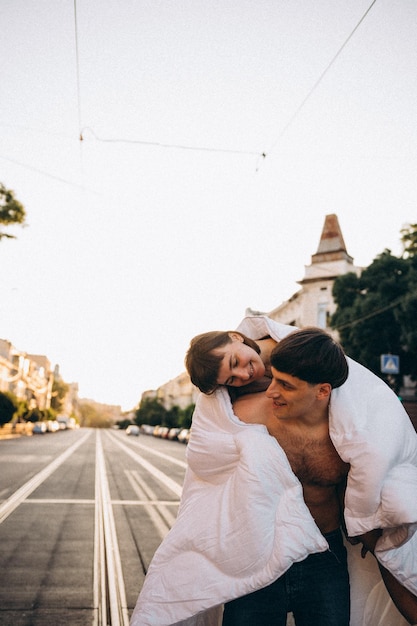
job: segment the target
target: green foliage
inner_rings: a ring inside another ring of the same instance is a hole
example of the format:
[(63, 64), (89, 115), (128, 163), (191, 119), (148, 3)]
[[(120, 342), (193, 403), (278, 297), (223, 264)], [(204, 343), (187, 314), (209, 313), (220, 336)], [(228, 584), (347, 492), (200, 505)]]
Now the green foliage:
[(44, 409), (43, 412), (46, 420), (56, 420), (57, 416), (57, 412), (52, 408), (47, 408), (49, 409)]
[(177, 426), (179, 420), (180, 412), (180, 407), (176, 405), (175, 404), (172, 408), (166, 411), (165, 420), (165, 424), (163, 424), (169, 428), (173, 428)]
[(69, 390), (69, 385), (59, 378), (54, 378), (52, 388), (51, 407), (58, 413), (62, 412), (64, 405), (64, 401), (67, 394)]
[(413, 257), (417, 256), (417, 224), (409, 224), (401, 230), (401, 239), (403, 246), (404, 252), (403, 256), (408, 257)]
[(7, 423), (11, 421), (16, 412), (18, 408), (18, 404), (14, 395), (10, 393), (6, 392), (0, 392), (0, 427)]
[(34, 423), (37, 422), (46, 421), (49, 419), (51, 419), (50, 414), (48, 409), (43, 409), (35, 408), (27, 411), (23, 416), (26, 421)]
[(153, 399), (144, 399), (135, 413), (135, 421), (138, 425), (147, 424), (155, 426), (158, 425), (168, 425), (167, 421), (169, 421), (168, 412), (160, 402), (155, 398)]
[(409, 374), (413, 380), (417, 380), (417, 255), (408, 259), (409, 266), (408, 275), (408, 289), (404, 296), (394, 310), (395, 319), (401, 330), (401, 342), (403, 350), (403, 356), (405, 368), (403, 374)]
[(25, 416), (27, 413), (29, 409), (28, 408), (28, 401), (25, 399), (19, 399), (15, 398), (15, 402), (17, 406), (17, 408), (15, 416), (14, 416), (17, 422), (24, 421), (26, 421)]
[[(15, 224), (24, 224), (26, 217), (26, 213), (23, 206), (15, 197), (13, 191), (9, 190), (0, 182), (0, 224), (7, 226), (5, 227)], [(0, 240), (3, 238), (15, 238), (15, 236), (4, 232), (0, 231)]]
[(101, 428), (108, 428), (112, 426), (113, 422), (111, 416), (107, 413), (100, 407), (93, 403), (85, 402), (80, 402), (79, 405), (80, 421), (80, 425), (84, 427)]
[(177, 425), (178, 427), (183, 428), (190, 428), (191, 426), (192, 420), (192, 416), (194, 412), (195, 406), (195, 404), (190, 404), (184, 409), (180, 410), (179, 421)]
[(116, 426), (117, 425), (119, 429), (121, 429), (125, 430), (128, 426), (132, 424), (131, 420), (127, 418), (126, 419), (120, 420), (116, 422)]
[[(388, 250), (377, 256), (369, 267), (365, 269), (359, 278), (354, 274), (348, 274), (338, 277), (334, 283), (333, 294), (337, 309), (331, 320), (331, 326), (339, 331), (340, 339), (346, 353), (384, 379), (397, 391), (401, 385), (403, 375), (409, 374), (413, 379), (417, 379), (417, 281), (417, 257), (414, 253), (416, 244), (416, 225), (410, 225), (405, 233), (403, 229), (404, 255), (400, 258), (396, 257)], [(399, 354), (401, 371), (399, 376), (390, 376), (380, 373), (380, 354)]]
[(161, 425), (170, 428), (178, 427), (181, 428), (189, 428), (191, 425), (191, 418), (195, 407), (194, 403), (183, 409), (175, 405), (169, 410), (165, 409), (161, 402), (155, 399), (145, 399), (135, 413), (135, 421), (139, 426), (143, 424), (148, 424), (152, 426)]

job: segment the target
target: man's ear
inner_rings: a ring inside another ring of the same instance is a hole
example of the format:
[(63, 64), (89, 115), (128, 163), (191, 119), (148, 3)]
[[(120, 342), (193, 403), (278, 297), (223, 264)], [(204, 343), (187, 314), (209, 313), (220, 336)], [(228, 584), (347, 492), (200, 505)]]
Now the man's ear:
[(229, 337), (233, 340), (237, 340), (243, 343), (244, 339), (240, 333), (235, 332), (231, 332), (227, 334), (229, 335)]
[(320, 399), (324, 399), (329, 398), (332, 390), (330, 383), (320, 383), (318, 387), (317, 396)]

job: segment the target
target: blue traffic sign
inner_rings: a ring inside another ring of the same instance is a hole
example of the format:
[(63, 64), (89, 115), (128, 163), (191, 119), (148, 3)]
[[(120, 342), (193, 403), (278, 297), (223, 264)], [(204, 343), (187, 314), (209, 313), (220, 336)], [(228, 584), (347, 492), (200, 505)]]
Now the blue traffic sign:
[(400, 366), (400, 358), (398, 355), (386, 354), (382, 354), (380, 357), (381, 371), (382, 373), (393, 374), (398, 374)]

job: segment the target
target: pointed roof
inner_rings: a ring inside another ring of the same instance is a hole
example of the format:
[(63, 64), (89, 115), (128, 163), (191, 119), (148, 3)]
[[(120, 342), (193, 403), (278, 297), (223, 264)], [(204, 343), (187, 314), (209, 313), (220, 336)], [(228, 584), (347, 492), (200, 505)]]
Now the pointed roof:
[(316, 254), (312, 255), (311, 260), (312, 264), (334, 261), (343, 260), (353, 263), (353, 259), (347, 252), (346, 247), (336, 214), (330, 214), (325, 216), (325, 221), (318, 248)]

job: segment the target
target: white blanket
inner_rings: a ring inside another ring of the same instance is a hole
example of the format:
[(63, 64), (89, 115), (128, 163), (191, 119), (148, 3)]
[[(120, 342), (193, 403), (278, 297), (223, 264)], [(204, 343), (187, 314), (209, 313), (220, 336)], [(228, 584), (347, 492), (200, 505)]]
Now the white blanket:
[[(188, 465), (179, 513), (176, 522), (154, 556), (132, 617), (131, 626), (170, 626), (177, 624), (192, 626), (217, 626), (221, 621), (222, 603), (266, 586), (283, 574), (293, 563), (304, 559), (308, 554), (326, 550), (328, 546), (304, 503), (301, 485), (293, 473), (284, 452), (262, 425), (244, 424), (234, 415), (227, 389), (221, 389), (211, 396), (200, 394), (193, 417), (192, 434), (187, 450)], [(353, 536), (380, 527), (386, 529), (377, 546), (377, 558), (407, 587), (417, 594), (417, 498), (417, 436), (399, 400), (383, 381), (349, 358), (349, 378), (342, 387), (332, 391), (330, 411), (330, 436), (342, 459), (351, 464), (346, 493), (346, 521), (349, 534)], [(278, 324), (266, 317), (251, 317), (244, 320), (237, 329), (254, 339), (269, 335), (279, 340), (295, 328)], [(361, 625), (357, 612), (351, 626)]]

